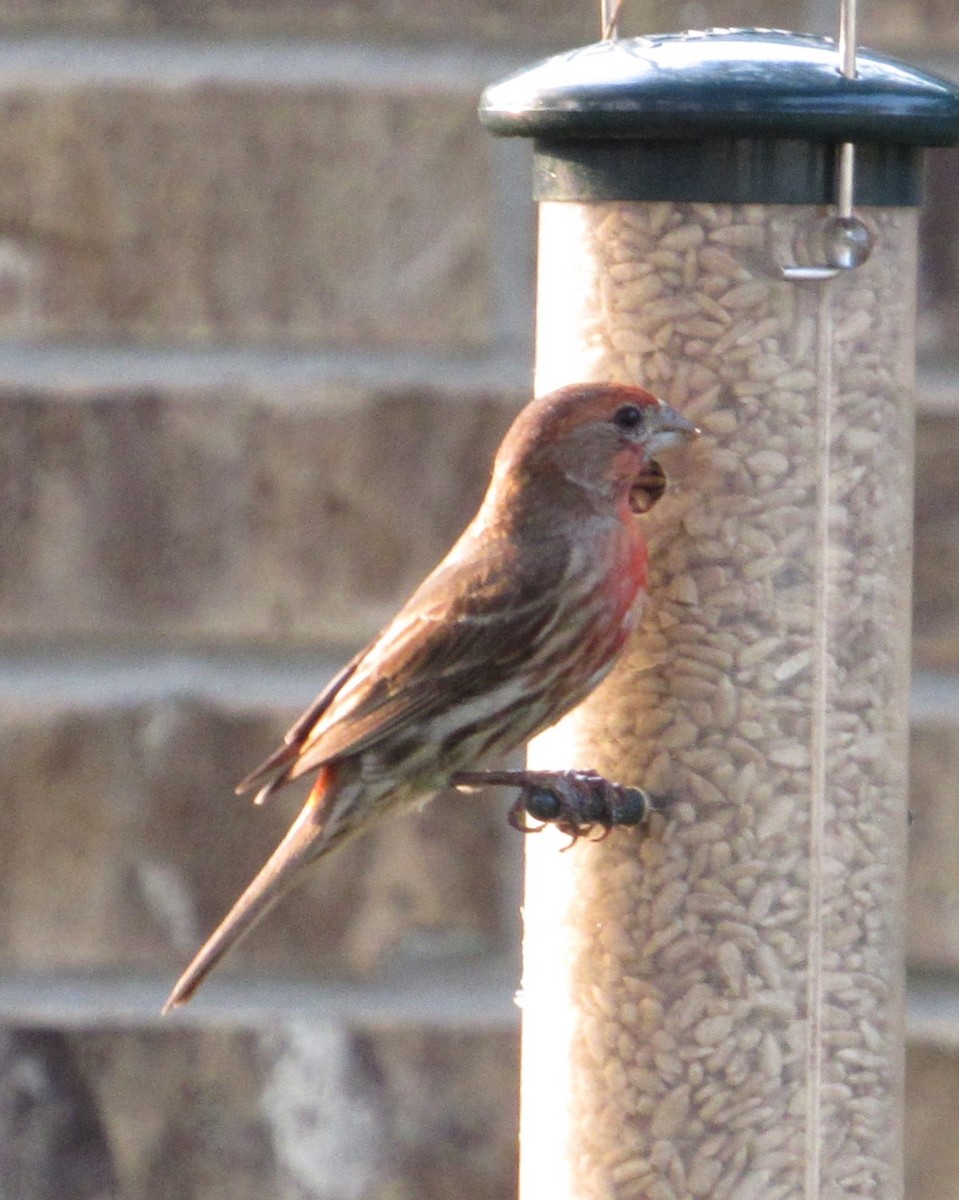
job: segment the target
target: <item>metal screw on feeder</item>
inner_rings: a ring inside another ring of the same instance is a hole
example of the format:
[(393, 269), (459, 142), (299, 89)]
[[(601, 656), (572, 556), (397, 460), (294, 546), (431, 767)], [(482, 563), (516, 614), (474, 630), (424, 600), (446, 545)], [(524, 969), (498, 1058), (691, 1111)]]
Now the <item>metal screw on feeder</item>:
[(521, 1194), (524, 1200), (678, 1200), (682, 1197), (893, 1200), (901, 1194), (902, 942), (908, 717), (914, 295), (921, 147), (959, 142), (959, 91), (944, 81), (855, 46), (851, 6), (844, 11), (841, 63), (834, 40), (770, 30), (711, 30), (620, 39), (615, 8), (603, 4), (603, 41), (546, 60), (486, 90), (480, 117), (495, 134), (532, 137), (539, 219), (536, 390), (599, 379), (642, 384), (694, 419), (705, 436), (671, 466), (668, 491), (642, 518), (650, 545), (650, 600), (643, 626), (597, 694), (531, 746), (532, 767), (585, 769), (671, 798), (646, 835), (623, 829), (596, 845), (546, 833), (528, 840), (524, 927)]

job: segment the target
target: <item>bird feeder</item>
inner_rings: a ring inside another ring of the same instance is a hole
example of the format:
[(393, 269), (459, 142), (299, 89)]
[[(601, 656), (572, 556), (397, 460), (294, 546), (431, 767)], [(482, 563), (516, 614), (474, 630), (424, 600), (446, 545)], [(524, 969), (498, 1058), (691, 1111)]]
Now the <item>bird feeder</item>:
[(848, 22), (840, 40), (762, 30), (712, 30), (604, 41), (549, 59), (486, 89), (480, 117), (493, 134), (533, 138), (539, 223), (536, 390), (601, 379), (644, 386), (693, 419), (704, 431), (699, 443), (664, 463), (671, 486), (644, 520), (650, 546), (650, 596), (643, 625), (611, 676), (587, 702), (531, 746), (536, 768), (588, 768), (668, 798), (648, 830), (615, 829), (604, 841), (568, 841), (552, 828), (527, 839), (524, 951), (521, 1200), (774, 1200), (902, 1195), (903, 925), (909, 686), (916, 240), (922, 148), (959, 141), (959, 94), (948, 83), (856, 46)]

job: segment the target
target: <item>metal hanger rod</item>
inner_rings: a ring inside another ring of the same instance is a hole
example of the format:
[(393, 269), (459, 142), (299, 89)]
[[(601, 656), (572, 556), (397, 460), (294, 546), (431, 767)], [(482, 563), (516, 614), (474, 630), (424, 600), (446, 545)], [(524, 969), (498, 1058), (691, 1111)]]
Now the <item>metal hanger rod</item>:
[(857, 7), (856, 0), (841, 0), (840, 7), (839, 50), (842, 73), (848, 78), (855, 78), (857, 73), (856, 68), (857, 34)]
[[(856, 78), (857, 28), (857, 0), (840, 0), (840, 21), (838, 42), (841, 72), (848, 79)], [(844, 143), (839, 148), (837, 179), (837, 212), (842, 219), (852, 217), (854, 196), (855, 152), (852, 143)]]
[(625, 0), (600, 0), (600, 17), (601, 39), (606, 40), (615, 40), (619, 37), (618, 24), (621, 11)]

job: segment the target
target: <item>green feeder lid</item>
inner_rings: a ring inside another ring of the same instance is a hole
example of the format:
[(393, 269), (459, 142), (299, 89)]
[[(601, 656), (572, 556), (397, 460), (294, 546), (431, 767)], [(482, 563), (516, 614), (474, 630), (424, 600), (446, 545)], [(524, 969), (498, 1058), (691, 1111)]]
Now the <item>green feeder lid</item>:
[(927, 146), (959, 143), (959, 89), (944, 80), (865, 49), (857, 52), (857, 78), (846, 78), (840, 70), (837, 42), (819, 36), (758, 29), (713, 29), (600, 42), (546, 59), (486, 88), (480, 103), (480, 119), (491, 132), (505, 136), (589, 138), (784, 137), (857, 142), (866, 140)]
[(855, 79), (843, 76), (836, 41), (818, 36), (757, 29), (714, 29), (599, 42), (544, 60), (486, 88), (480, 103), (480, 120), (493, 134), (535, 138), (535, 193), (538, 199), (697, 200), (794, 204), (835, 202), (835, 149), (845, 141), (857, 144), (855, 200), (858, 204), (916, 205), (921, 195), (921, 148), (959, 143), (959, 88), (944, 80), (868, 50), (857, 52)]

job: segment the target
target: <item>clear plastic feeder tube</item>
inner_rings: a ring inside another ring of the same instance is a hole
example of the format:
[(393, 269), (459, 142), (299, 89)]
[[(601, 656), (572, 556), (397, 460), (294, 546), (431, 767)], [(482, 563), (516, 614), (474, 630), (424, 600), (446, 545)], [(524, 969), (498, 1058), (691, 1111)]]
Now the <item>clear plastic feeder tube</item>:
[(528, 838), (523, 983), (522, 1200), (774, 1200), (901, 1195), (902, 930), (906, 821), (916, 209), (858, 208), (875, 239), (866, 265), (821, 282), (785, 280), (781, 272), (821, 207), (746, 204), (549, 201), (540, 205), (536, 391), (583, 379), (640, 383), (698, 422), (704, 437), (687, 451), (664, 460), (671, 488), (644, 521), (650, 545), (650, 598), (642, 627), (608, 680), (585, 704), (531, 746), (535, 766), (589, 768), (670, 798), (648, 832), (623, 829), (560, 853), (564, 837), (551, 829)]

